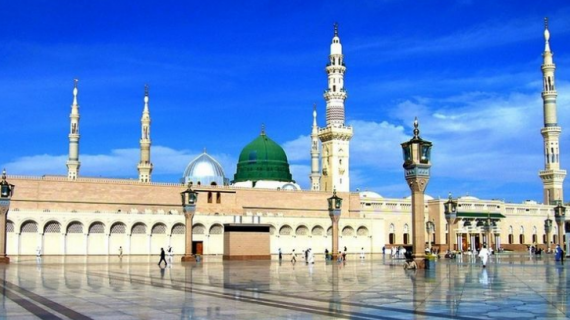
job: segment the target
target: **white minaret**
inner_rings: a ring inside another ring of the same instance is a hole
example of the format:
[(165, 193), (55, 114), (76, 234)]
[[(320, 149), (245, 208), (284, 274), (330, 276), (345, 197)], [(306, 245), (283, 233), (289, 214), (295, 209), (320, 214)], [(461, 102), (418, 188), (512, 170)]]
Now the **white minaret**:
[(77, 100), (78, 89), (77, 85), (78, 83), (78, 79), (74, 79), (73, 102), (71, 107), (70, 122), (69, 145), (69, 155), (68, 160), (66, 164), (68, 171), (68, 180), (76, 180), (79, 174), (80, 163), (79, 158), (79, 141), (80, 137), (79, 132), (79, 121), (80, 117), (79, 112), (79, 106)]
[(313, 107), (313, 123), (311, 135), (311, 172), (310, 176), (311, 184), (311, 190), (316, 191), (320, 190), (320, 178), (321, 176), (319, 168), (319, 146), (318, 131), (317, 120), (316, 103)]
[(541, 67), (543, 75), (543, 88), (542, 95), (543, 103), (544, 125), (541, 131), (544, 141), (545, 167), (544, 170), (539, 171), (539, 175), (543, 182), (544, 200), (544, 204), (556, 204), (563, 201), (563, 182), (566, 175), (566, 170), (560, 170), (560, 154), (559, 139), (561, 132), (561, 127), (558, 126), (557, 119), (556, 100), (557, 96), (554, 73), (555, 71), (555, 65), (552, 58), (553, 54), (550, 49), (549, 41), (550, 35), (548, 28), (548, 21), (545, 17), (545, 29), (544, 33), (545, 41), (545, 50), (543, 54), (543, 63)]
[(151, 145), (150, 134), (150, 126), (151, 122), (149, 109), (148, 105), (149, 99), (148, 89), (148, 85), (145, 85), (144, 107), (142, 116), (141, 121), (141, 128), (140, 151), (140, 161), (137, 167), (139, 175), (139, 182), (151, 182), (151, 175), (153, 167), (152, 163), (150, 161), (150, 149)]
[(344, 88), (344, 75), (346, 68), (343, 61), (342, 46), (338, 34), (338, 26), (335, 22), (334, 29), (334, 34), (330, 48), (329, 63), (327, 64), (326, 71), (328, 75), (328, 88), (323, 95), (326, 102), (326, 127), (319, 130), (318, 136), (322, 144), (322, 177), (320, 186), (320, 190), (331, 192), (335, 189), (340, 192), (347, 192), (350, 190), (349, 175), (349, 142), (353, 135), (353, 129), (349, 126), (345, 126), (344, 102), (347, 97), (347, 93)]

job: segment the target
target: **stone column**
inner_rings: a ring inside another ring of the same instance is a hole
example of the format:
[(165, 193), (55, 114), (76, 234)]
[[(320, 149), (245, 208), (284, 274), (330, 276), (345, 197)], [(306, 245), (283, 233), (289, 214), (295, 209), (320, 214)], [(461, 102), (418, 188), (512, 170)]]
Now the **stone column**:
[(331, 218), (332, 224), (332, 254), (333, 260), (336, 260), (338, 256), (339, 248), (339, 234), (338, 225), (340, 218), (340, 210), (335, 210), (333, 211), (338, 211), (338, 214), (333, 213), (329, 214)]
[(558, 242), (557, 244), (561, 246), (562, 249), (564, 247), (563, 234), (564, 236), (563, 229), (564, 226), (563, 226), (562, 222), (558, 223), (557, 221), (558, 233)]
[(412, 192), (412, 239), (413, 247), (412, 251), (414, 259), (419, 268), (421, 269), (425, 268), (425, 241), (426, 243), (424, 225), (425, 227), (424, 218), (424, 194), (426, 186), (427, 186), (428, 178), (414, 177), (406, 179)]
[[(454, 233), (454, 224), (452, 224), (452, 219), (446, 219), (448, 224), (448, 228), (447, 241), (449, 247), (449, 251), (451, 252), (457, 249), (454, 248), (457, 237)], [(458, 246), (457, 251), (459, 251), (459, 247)]]
[(10, 199), (0, 199), (0, 263), (4, 263), (6, 264), (11, 261), (7, 255), (7, 231), (6, 233), (7, 215), (9, 210), (10, 204)]
[(193, 218), (195, 213), (196, 205), (186, 204), (184, 205), (185, 225), (185, 251), (184, 255), (181, 260), (182, 262), (191, 261), (196, 261), (192, 248), (193, 240), (192, 230), (193, 226)]

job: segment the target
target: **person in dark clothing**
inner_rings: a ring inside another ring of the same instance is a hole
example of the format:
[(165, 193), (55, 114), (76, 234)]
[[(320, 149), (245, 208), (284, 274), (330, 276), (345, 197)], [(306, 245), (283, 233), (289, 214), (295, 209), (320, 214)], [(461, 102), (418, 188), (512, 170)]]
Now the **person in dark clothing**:
[(161, 248), (160, 260), (158, 264), (160, 266), (163, 260), (165, 264), (165, 266), (167, 266), (167, 261), (165, 260), (165, 256), (166, 256), (165, 252), (163, 248)]

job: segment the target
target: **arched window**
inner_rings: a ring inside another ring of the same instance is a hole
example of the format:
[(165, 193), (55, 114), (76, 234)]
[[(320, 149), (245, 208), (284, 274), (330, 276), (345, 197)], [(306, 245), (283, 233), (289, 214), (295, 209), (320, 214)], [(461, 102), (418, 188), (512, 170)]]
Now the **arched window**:
[(185, 235), (185, 226), (182, 224), (177, 224), (173, 226), (171, 234)]
[(344, 236), (353, 236), (354, 234), (354, 229), (352, 227), (348, 226), (344, 228), (343, 227), (342, 234)]
[(291, 235), (292, 231), (293, 231), (291, 227), (287, 225), (286, 225), (282, 227), (281, 227), (279, 231), (279, 234), (282, 235)]
[(218, 235), (223, 234), (223, 228), (220, 224), (216, 224), (212, 226), (209, 231), (209, 234), (214, 235)]
[(327, 236), (332, 236), (332, 227), (329, 227), (327, 230)]
[(166, 234), (166, 225), (161, 223), (158, 223), (153, 226), (151, 230), (151, 234)]
[(311, 234), (314, 236), (322, 236), (324, 233), (324, 229), (320, 226), (316, 226), (312, 228)]
[(299, 226), (296, 230), (295, 234), (300, 236), (304, 236), (308, 235), (309, 231), (307, 227), (305, 226)]
[(44, 233), (60, 233), (61, 231), (61, 227), (59, 223), (54, 221), (51, 221), (46, 224), (44, 228)]
[(22, 233), (37, 233), (38, 231), (38, 227), (36, 222), (32, 221), (27, 221), (22, 225), (21, 230)]
[(6, 230), (6, 232), (14, 232), (14, 223), (11, 221), (7, 221)]
[[(110, 233), (113, 234), (125, 234), (126, 232), (126, 225), (123, 223), (114, 223), (116, 224), (112, 225)], [(133, 230), (134, 232), (134, 227)]]
[(357, 229), (357, 235), (360, 236), (368, 236), (369, 233), (367, 228), (363, 226)]
[(82, 234), (83, 232), (83, 225), (79, 222), (73, 222), (69, 224), (67, 228), (67, 233), (70, 234)]
[(275, 235), (276, 231), (276, 228), (275, 227), (271, 225), (270, 228), (270, 235)]
[(89, 228), (89, 234), (103, 234), (105, 230), (104, 230), (105, 228), (103, 224), (99, 222), (96, 222), (92, 224), (91, 225)]
[(147, 229), (145, 224), (141, 223), (136, 223), (132, 228), (131, 234), (146, 234), (146, 229)]
[(205, 227), (201, 224), (195, 224), (192, 229), (192, 233), (196, 235), (203, 234), (205, 233)]

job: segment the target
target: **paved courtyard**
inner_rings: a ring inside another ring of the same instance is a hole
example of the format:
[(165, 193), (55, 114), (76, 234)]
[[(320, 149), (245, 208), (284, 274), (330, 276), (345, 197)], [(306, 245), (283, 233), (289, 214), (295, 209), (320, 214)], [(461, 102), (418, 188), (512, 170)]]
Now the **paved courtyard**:
[(13, 258), (9, 266), (0, 266), (1, 318), (22, 319), (314, 319), (562, 319), (567, 317), (570, 280), (567, 266), (555, 263), (551, 254), (536, 259), (525, 255), (506, 255), (492, 258), (487, 270), (466, 257), (461, 261), (440, 259), (433, 270), (404, 271), (401, 260), (394, 260), (380, 255), (368, 256), (363, 260), (351, 255), (345, 264), (325, 263), (322, 258), (309, 267), (302, 262), (291, 264), (286, 257), (281, 263), (276, 260), (265, 262), (223, 262), (220, 257), (206, 257), (205, 262), (182, 264), (177, 257), (171, 266), (161, 268), (157, 266), (158, 257), (89, 257), (49, 257), (38, 260), (32, 257)]

